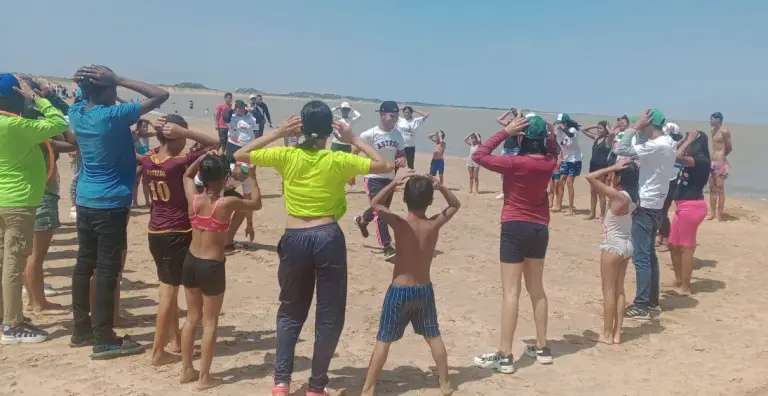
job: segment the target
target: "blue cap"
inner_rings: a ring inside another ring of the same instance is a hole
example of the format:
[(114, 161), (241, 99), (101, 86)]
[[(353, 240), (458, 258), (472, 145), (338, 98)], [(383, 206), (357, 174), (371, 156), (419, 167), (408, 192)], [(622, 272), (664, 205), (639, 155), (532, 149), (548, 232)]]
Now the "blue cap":
[(385, 101), (381, 103), (380, 108), (377, 112), (384, 113), (399, 113), (400, 110), (397, 103), (393, 101)]
[(720, 112), (716, 112), (711, 115), (711, 118), (715, 118), (721, 120), (722, 122), (723, 118), (723, 114)]
[(0, 74), (0, 97), (8, 97), (18, 93), (12, 87), (20, 87), (19, 82), (13, 74), (8, 73)]

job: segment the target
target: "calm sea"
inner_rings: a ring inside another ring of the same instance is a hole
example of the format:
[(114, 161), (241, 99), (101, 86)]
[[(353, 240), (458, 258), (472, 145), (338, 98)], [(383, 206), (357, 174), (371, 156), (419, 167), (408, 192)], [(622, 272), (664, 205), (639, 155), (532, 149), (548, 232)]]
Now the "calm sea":
[[(740, 196), (763, 198), (768, 198), (768, 184), (762, 171), (766, 168), (765, 163), (759, 160), (768, 146), (768, 126), (728, 123), (732, 133), (734, 150), (730, 157), (731, 171), (726, 187), (728, 192)], [(463, 142), (464, 137), (473, 132), (480, 133), (484, 139), (498, 131), (500, 127), (494, 120), (502, 111), (479, 109), (470, 109), (443, 107), (421, 107), (417, 109), (430, 113), (430, 117), (420, 130), (417, 139), (417, 150), (423, 152), (431, 152), (433, 145), (425, 136), (435, 131), (444, 130), (447, 138), (447, 153), (452, 156), (467, 157), (469, 149)], [(203, 94), (175, 93), (159, 111), (166, 113), (178, 111), (181, 116), (213, 120), (214, 107), (223, 101), (220, 95)], [(275, 125), (292, 114), (299, 113), (306, 100), (277, 97), (268, 97), (265, 101), (268, 105)], [(379, 104), (351, 102), (352, 106), (362, 114), (355, 126), (355, 131), (359, 133), (375, 125), (378, 119), (376, 111)], [(617, 115), (589, 115), (571, 114), (581, 125), (588, 126), (605, 119), (614, 124)], [(696, 121), (675, 120), (669, 117), (667, 121), (676, 122), (684, 130), (699, 129), (709, 133), (708, 120)], [(584, 154), (583, 162), (586, 171), (591, 154), (592, 141), (584, 136), (580, 136), (579, 141)], [(553, 120), (557, 114), (551, 113), (537, 112), (546, 119)], [(235, 99), (241, 99), (247, 102), (247, 95), (235, 95)], [(194, 110), (189, 109), (189, 100), (194, 100)], [(332, 107), (340, 103), (329, 103)], [(425, 169), (429, 164), (421, 164)]]

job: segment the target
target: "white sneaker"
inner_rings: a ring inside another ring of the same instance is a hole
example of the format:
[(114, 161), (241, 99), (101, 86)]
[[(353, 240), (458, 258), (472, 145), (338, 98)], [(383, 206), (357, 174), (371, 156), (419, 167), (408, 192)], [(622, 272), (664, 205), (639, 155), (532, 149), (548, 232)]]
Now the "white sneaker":
[(499, 194), (497, 197), (496, 195), (496, 199), (504, 199), (504, 193)]
[(15, 326), (4, 326), (2, 336), (0, 339), (0, 343), (5, 345), (14, 344), (25, 344), (40, 343), (46, 341), (50, 337), (48, 333), (28, 323), (23, 323)]
[(75, 207), (71, 207), (69, 217), (73, 222), (76, 221), (76, 216), (77, 216), (76, 212), (76, 208)]
[(474, 363), (476, 367), (490, 369), (494, 369), (501, 373), (507, 374), (511, 374), (515, 372), (514, 359), (512, 355), (507, 356), (503, 356), (498, 352), (484, 354), (474, 357)]
[[(50, 297), (55, 296), (59, 294), (52, 286), (51, 284), (44, 283), (44, 294), (46, 297)], [(26, 288), (22, 288), (22, 294), (23, 296), (27, 296), (27, 292)]]

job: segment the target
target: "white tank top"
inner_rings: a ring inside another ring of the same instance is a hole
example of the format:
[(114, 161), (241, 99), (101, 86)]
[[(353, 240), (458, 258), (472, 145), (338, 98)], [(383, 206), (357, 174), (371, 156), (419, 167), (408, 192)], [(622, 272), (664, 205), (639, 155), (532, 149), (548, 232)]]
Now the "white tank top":
[(635, 210), (637, 206), (631, 199), (628, 193), (624, 191), (620, 192), (630, 199), (629, 211), (626, 215), (620, 216), (613, 215), (609, 209), (606, 213), (604, 221), (604, 237), (606, 240), (611, 239), (630, 239), (632, 223), (632, 214)]

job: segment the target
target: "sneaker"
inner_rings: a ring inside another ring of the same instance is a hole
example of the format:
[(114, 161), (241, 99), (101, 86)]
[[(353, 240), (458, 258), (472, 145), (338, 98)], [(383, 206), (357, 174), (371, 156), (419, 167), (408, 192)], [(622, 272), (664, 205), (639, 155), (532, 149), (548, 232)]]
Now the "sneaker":
[(139, 354), (143, 352), (144, 350), (140, 344), (133, 340), (128, 336), (123, 337), (116, 337), (112, 343), (99, 345), (95, 345), (92, 350), (91, 358), (94, 360), (103, 360), (126, 356)]
[(76, 212), (76, 208), (74, 207), (73, 206), (70, 210), (69, 218), (74, 222), (76, 221), (77, 214)]
[(331, 396), (331, 395), (330, 391), (326, 388), (324, 388), (322, 392), (307, 390), (308, 391), (304, 394), (307, 396)]
[(657, 304), (658, 305), (653, 305), (649, 307), (649, 311), (651, 311), (651, 314), (657, 315), (662, 312), (662, 308)]
[(644, 309), (633, 304), (626, 308), (625, 313), (625, 318), (627, 319), (639, 321), (650, 321), (650, 313), (648, 309)]
[(525, 352), (526, 355), (537, 360), (538, 363), (543, 364), (553, 364), (553, 358), (550, 349), (547, 345), (539, 350), (534, 344), (530, 344), (526, 345)]
[(79, 336), (73, 334), (70, 339), (69, 346), (72, 348), (79, 348), (87, 346), (91, 346), (94, 344), (94, 340), (93, 333), (92, 332)]
[(395, 249), (391, 246), (385, 246), (383, 249), (383, 253), (386, 261), (387, 260), (388, 261), (394, 259), (396, 253)]
[(272, 391), (272, 396), (289, 396), (290, 391), (289, 386), (290, 385), (282, 384), (278, 384), (273, 386)]
[(47, 340), (49, 336), (49, 333), (40, 329), (29, 323), (24, 322), (20, 324), (12, 326), (3, 326), (2, 338), (0, 338), (0, 343), (5, 345), (18, 344), (26, 344), (41, 343)]
[[(46, 297), (50, 297), (58, 295), (58, 292), (54, 289), (52, 285), (50, 284), (45, 283), (44, 286), (44, 294)], [(27, 292), (26, 287), (22, 289), (22, 295), (26, 297), (27, 296)]]
[(494, 369), (505, 374), (510, 374), (515, 372), (514, 361), (513, 355), (503, 356), (498, 352), (493, 352), (476, 356), (474, 359), (475, 366), (488, 369)]
[(362, 221), (362, 217), (361, 216), (357, 216), (353, 219), (356, 225), (360, 231), (362, 236), (366, 239), (369, 235), (369, 233), (367, 229), (367, 225), (364, 225)]

